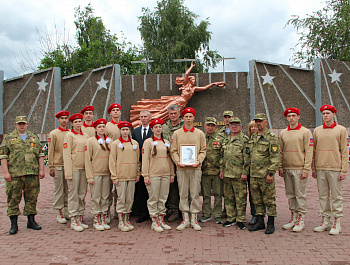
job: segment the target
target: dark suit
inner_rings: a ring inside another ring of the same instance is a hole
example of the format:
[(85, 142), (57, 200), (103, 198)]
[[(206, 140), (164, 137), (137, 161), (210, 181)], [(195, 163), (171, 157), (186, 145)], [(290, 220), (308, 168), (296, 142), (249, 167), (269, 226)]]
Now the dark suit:
[[(137, 201), (138, 207), (140, 214), (141, 217), (148, 217), (149, 215), (148, 209), (147, 207), (148, 193), (144, 182), (144, 178), (141, 176), (135, 187), (135, 194), (136, 196), (135, 201)], [(132, 135), (132, 139), (136, 140), (137, 141), (139, 145), (140, 155), (140, 161), (142, 164), (142, 152), (143, 144), (144, 140), (151, 137), (153, 133), (152, 132), (150, 128), (148, 128), (148, 131), (146, 135), (146, 139), (143, 139), (142, 138), (143, 132), (143, 128), (144, 127), (140, 126), (133, 130)]]

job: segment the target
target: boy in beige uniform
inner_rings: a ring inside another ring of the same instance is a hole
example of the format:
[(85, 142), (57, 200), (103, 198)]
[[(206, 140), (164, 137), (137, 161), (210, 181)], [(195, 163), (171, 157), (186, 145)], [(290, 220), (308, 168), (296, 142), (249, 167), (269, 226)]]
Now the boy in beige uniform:
[(313, 150), (312, 135), (310, 130), (304, 127), (298, 122), (300, 118), (300, 111), (296, 108), (287, 108), (284, 113), (289, 123), (288, 127), (281, 132), (280, 137), (280, 148), (281, 160), (279, 173), (280, 177), (284, 177), (286, 194), (291, 212), (291, 220), (282, 227), (287, 230), (291, 229), (295, 232), (301, 232), (304, 228), (304, 217), (307, 211), (306, 194), (306, 186), (308, 174), (311, 168)]
[(83, 115), (78, 113), (71, 116), (69, 120), (72, 124), (72, 130), (66, 134), (64, 138), (63, 149), (63, 156), (65, 172), (65, 179), (67, 180), (68, 188), (68, 209), (71, 220), (71, 229), (78, 232), (88, 228), (88, 226), (83, 223), (83, 217), (85, 210), (85, 198), (87, 190), (87, 181), (85, 175), (85, 158), (86, 144), (88, 136), (81, 131)]
[[(188, 107), (181, 112), (181, 114), (186, 124), (180, 129), (174, 132), (171, 147), (171, 155), (173, 160), (177, 167), (177, 173), (180, 197), (180, 203), (179, 207), (183, 217), (183, 221), (177, 228), (177, 230), (183, 230), (191, 225), (196, 230), (202, 230), (198, 223), (197, 215), (200, 211), (199, 202), (199, 197), (201, 177), (201, 167), (206, 155), (206, 141), (204, 133), (200, 130), (195, 128), (193, 124), (196, 112), (193, 108)], [(182, 145), (190, 145), (195, 146), (195, 162), (184, 165), (185, 157), (182, 157)], [(190, 205), (188, 199), (189, 191), (192, 199)], [(189, 213), (191, 213), (191, 220), (190, 222)]]
[(121, 105), (117, 103), (112, 103), (107, 110), (108, 114), (110, 114), (112, 119), (111, 120), (110, 122), (107, 122), (106, 129), (106, 136), (110, 138), (114, 141), (118, 139), (120, 135), (120, 129), (118, 128), (118, 124), (120, 121), (121, 109)]
[(312, 166), (313, 171), (312, 176), (317, 179), (317, 183), (319, 192), (320, 212), (323, 220), (320, 226), (314, 228), (315, 233), (329, 230), (331, 226), (330, 220), (332, 214), (334, 217), (334, 222), (329, 234), (336, 235), (341, 232), (340, 220), (343, 215), (343, 206), (341, 188), (341, 183), (346, 177), (348, 169), (348, 149), (347, 130), (342, 126), (337, 124), (334, 120), (337, 111), (336, 108), (330, 105), (323, 105), (320, 109), (324, 122), (325, 123), (315, 129), (313, 135), (314, 150)]
[(69, 112), (67, 111), (60, 111), (55, 115), (60, 125), (58, 128), (50, 132), (48, 140), (48, 165), (50, 170), (49, 172), (50, 176), (54, 178), (54, 190), (53, 207), (57, 212), (57, 222), (63, 224), (67, 223), (65, 216), (68, 216), (68, 187), (64, 175), (63, 150), (63, 145), (64, 137), (69, 130), (67, 127)]
[(118, 127), (121, 131), (121, 137), (112, 143), (109, 159), (109, 169), (111, 174), (111, 178), (116, 188), (118, 197), (117, 204), (117, 211), (119, 222), (118, 228), (122, 231), (125, 232), (133, 230), (134, 228), (129, 221), (129, 217), (134, 199), (135, 187), (135, 182), (139, 181), (140, 173), (139, 148), (137, 141), (130, 138), (130, 132), (131, 122), (119, 122)]
[(82, 130), (84, 134), (88, 135), (88, 137), (92, 137), (95, 136), (95, 130), (93, 126), (94, 108), (93, 106), (87, 106), (83, 108), (80, 113), (83, 114), (84, 120), (81, 130)]

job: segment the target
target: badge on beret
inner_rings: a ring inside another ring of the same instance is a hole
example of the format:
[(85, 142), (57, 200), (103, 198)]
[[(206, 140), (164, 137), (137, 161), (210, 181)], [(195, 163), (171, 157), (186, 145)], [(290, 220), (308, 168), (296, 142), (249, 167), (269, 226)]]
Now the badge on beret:
[(63, 146), (63, 148), (67, 148), (67, 143), (64, 143)]
[(275, 145), (270, 146), (272, 147), (272, 151), (273, 153), (277, 153), (278, 151), (278, 147), (279, 146)]

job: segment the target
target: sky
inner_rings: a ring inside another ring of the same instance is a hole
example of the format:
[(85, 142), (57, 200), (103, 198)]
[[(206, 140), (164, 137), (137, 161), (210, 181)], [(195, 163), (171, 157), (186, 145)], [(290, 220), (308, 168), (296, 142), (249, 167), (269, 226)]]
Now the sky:
[[(225, 61), (225, 72), (248, 72), (249, 61), (253, 59), (291, 65), (293, 52), (292, 50), (298, 42), (298, 36), (295, 29), (291, 26), (284, 27), (293, 14), (302, 18), (325, 7), (325, 2), (320, 0), (190, 0), (185, 0), (185, 4), (190, 10), (199, 16), (196, 23), (209, 17), (210, 24), (209, 29), (212, 33), (210, 44), (210, 49), (217, 50), (222, 57), (237, 59)], [(138, 16), (142, 15), (142, 7), (149, 7), (152, 11), (157, 4), (157, 0), (61, 0), (57, 1), (47, 0), (18, 0), (14, 1), (0, 0), (1, 7), (0, 12), (0, 70), (4, 71), (5, 80), (25, 73), (21, 64), (37, 66), (43, 56), (39, 54), (40, 44), (38, 37), (38, 32), (43, 36), (47, 31), (50, 36), (58, 36), (62, 39), (68, 39), (74, 44), (75, 31), (74, 20), (74, 8), (79, 6), (84, 7), (91, 1), (95, 16), (101, 17), (106, 28), (120, 37), (122, 31), (127, 40), (140, 47), (142, 43), (138, 29), (139, 24)], [(223, 72), (222, 62), (214, 69), (210, 69), (210, 72)], [(53, 45), (58, 41), (53, 39)]]

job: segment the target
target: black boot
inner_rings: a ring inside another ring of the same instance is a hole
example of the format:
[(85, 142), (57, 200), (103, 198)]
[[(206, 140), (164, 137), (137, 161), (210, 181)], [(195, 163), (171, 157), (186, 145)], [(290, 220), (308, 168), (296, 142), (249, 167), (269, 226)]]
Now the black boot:
[(29, 215), (27, 217), (28, 220), (27, 223), (27, 228), (33, 229), (36, 230), (41, 230), (41, 226), (37, 224), (34, 218), (35, 215), (33, 214)]
[(265, 230), (265, 234), (273, 234), (275, 230), (274, 221), (275, 217), (273, 216), (268, 216), (267, 229)]
[(257, 220), (254, 226), (251, 227), (250, 226), (249, 231), (256, 231), (265, 229), (264, 217), (262, 215), (258, 215), (256, 216)]
[(9, 231), (9, 234), (12, 235), (17, 233), (18, 231), (18, 223), (17, 225), (18, 216), (14, 215), (12, 216), (10, 216), (11, 223), (11, 227)]

